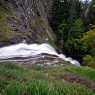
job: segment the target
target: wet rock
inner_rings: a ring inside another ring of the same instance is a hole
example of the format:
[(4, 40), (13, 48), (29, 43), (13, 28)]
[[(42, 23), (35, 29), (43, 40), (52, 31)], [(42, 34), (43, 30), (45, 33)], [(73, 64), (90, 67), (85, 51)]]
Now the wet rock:
[[(48, 42), (50, 43), (54, 43), (55, 37), (49, 24), (48, 23), (48, 18), (50, 18), (50, 12), (52, 5), (53, 1), (49, 0), (0, 0), (0, 3), (2, 7), (6, 12), (5, 22), (9, 29), (8, 31), (9, 35), (11, 32), (12, 34), (10, 38), (12, 39), (7, 39), (9, 43), (19, 43), (23, 38), (23, 36), (25, 40), (26, 38), (26, 42), (31, 43), (35, 42), (40, 43), (45, 42), (46, 37), (47, 38), (49, 39)], [(4, 33), (3, 36), (7, 35)], [(4, 32), (5, 32), (6, 31), (1, 30)], [(6, 26), (4, 25), (3, 25), (4, 27)], [(1, 43), (2, 41), (2, 40), (0, 41)], [(1, 8), (0, 10), (1, 12)]]

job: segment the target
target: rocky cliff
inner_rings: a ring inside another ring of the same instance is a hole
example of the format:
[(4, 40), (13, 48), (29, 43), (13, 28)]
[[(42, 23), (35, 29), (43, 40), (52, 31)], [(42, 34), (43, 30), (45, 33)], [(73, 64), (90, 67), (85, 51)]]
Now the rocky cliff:
[(0, 45), (14, 44), (17, 43), (21, 42), (22, 40), (26, 40), (26, 42), (31, 43), (39, 43), (48, 42), (52, 44), (54, 43), (54, 38), (55, 38), (51, 28), (49, 25), (48, 20), (50, 17), (50, 13), (53, 1), (51, 0), (0, 0)]

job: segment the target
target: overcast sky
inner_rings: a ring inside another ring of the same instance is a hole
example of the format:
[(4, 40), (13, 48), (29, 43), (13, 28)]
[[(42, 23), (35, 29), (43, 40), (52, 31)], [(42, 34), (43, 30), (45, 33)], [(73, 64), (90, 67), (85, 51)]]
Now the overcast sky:
[[(85, 0), (80, 0), (83, 1), (87, 1)], [(91, 1), (93, 0), (88, 0)]]

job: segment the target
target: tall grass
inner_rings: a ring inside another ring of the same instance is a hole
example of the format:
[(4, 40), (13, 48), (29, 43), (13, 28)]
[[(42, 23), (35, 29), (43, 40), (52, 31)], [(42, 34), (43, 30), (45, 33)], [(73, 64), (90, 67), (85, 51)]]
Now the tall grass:
[[(89, 72), (87, 76), (87, 72), (86, 72), (88, 69), (87, 70), (84, 66), (83, 68), (71, 67), (70, 66), (65, 68), (64, 66), (60, 66), (45, 68), (39, 67), (39, 68), (30, 68), (21, 67), (17, 65), (7, 63), (5, 64), (1, 64), (0, 62), (0, 95), (95, 95), (95, 94), (91, 89), (87, 88), (86, 87), (82, 85), (69, 83), (65, 81), (64, 82), (63, 76), (60, 80), (60, 77), (64, 75), (66, 73), (70, 72), (78, 74), (83, 77), (83, 76), (87, 77), (88, 76), (90, 78), (88, 79), (94, 80), (94, 76), (95, 70), (89, 68)], [(90, 73), (91, 71), (91, 75)]]
[(34, 80), (36, 81), (27, 82), (29, 83), (24, 83), (16, 82), (12, 83), (6, 87), (6, 88), (2, 93), (5, 95), (95, 95), (91, 90), (85, 88), (85, 87), (78, 85), (73, 85), (66, 83), (68, 84), (64, 83), (66, 84), (51, 83), (46, 81), (38, 80)]

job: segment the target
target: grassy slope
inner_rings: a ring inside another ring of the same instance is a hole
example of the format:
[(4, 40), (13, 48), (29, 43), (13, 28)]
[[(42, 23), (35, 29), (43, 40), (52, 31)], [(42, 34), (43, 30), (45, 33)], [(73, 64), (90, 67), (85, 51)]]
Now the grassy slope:
[(0, 94), (3, 95), (95, 95), (95, 94), (92, 90), (88, 88), (83, 85), (78, 84), (74, 83), (69, 83), (65, 81), (64, 80), (62, 76), (67, 73), (75, 73), (81, 76), (91, 80), (95, 81), (95, 70), (93, 70), (87, 67), (83, 67), (79, 68), (70, 66), (68, 67), (61, 66), (53, 67), (44, 67), (34, 66), (30, 68), (22, 67), (16, 65), (10, 64), (1, 64), (0, 62)]

